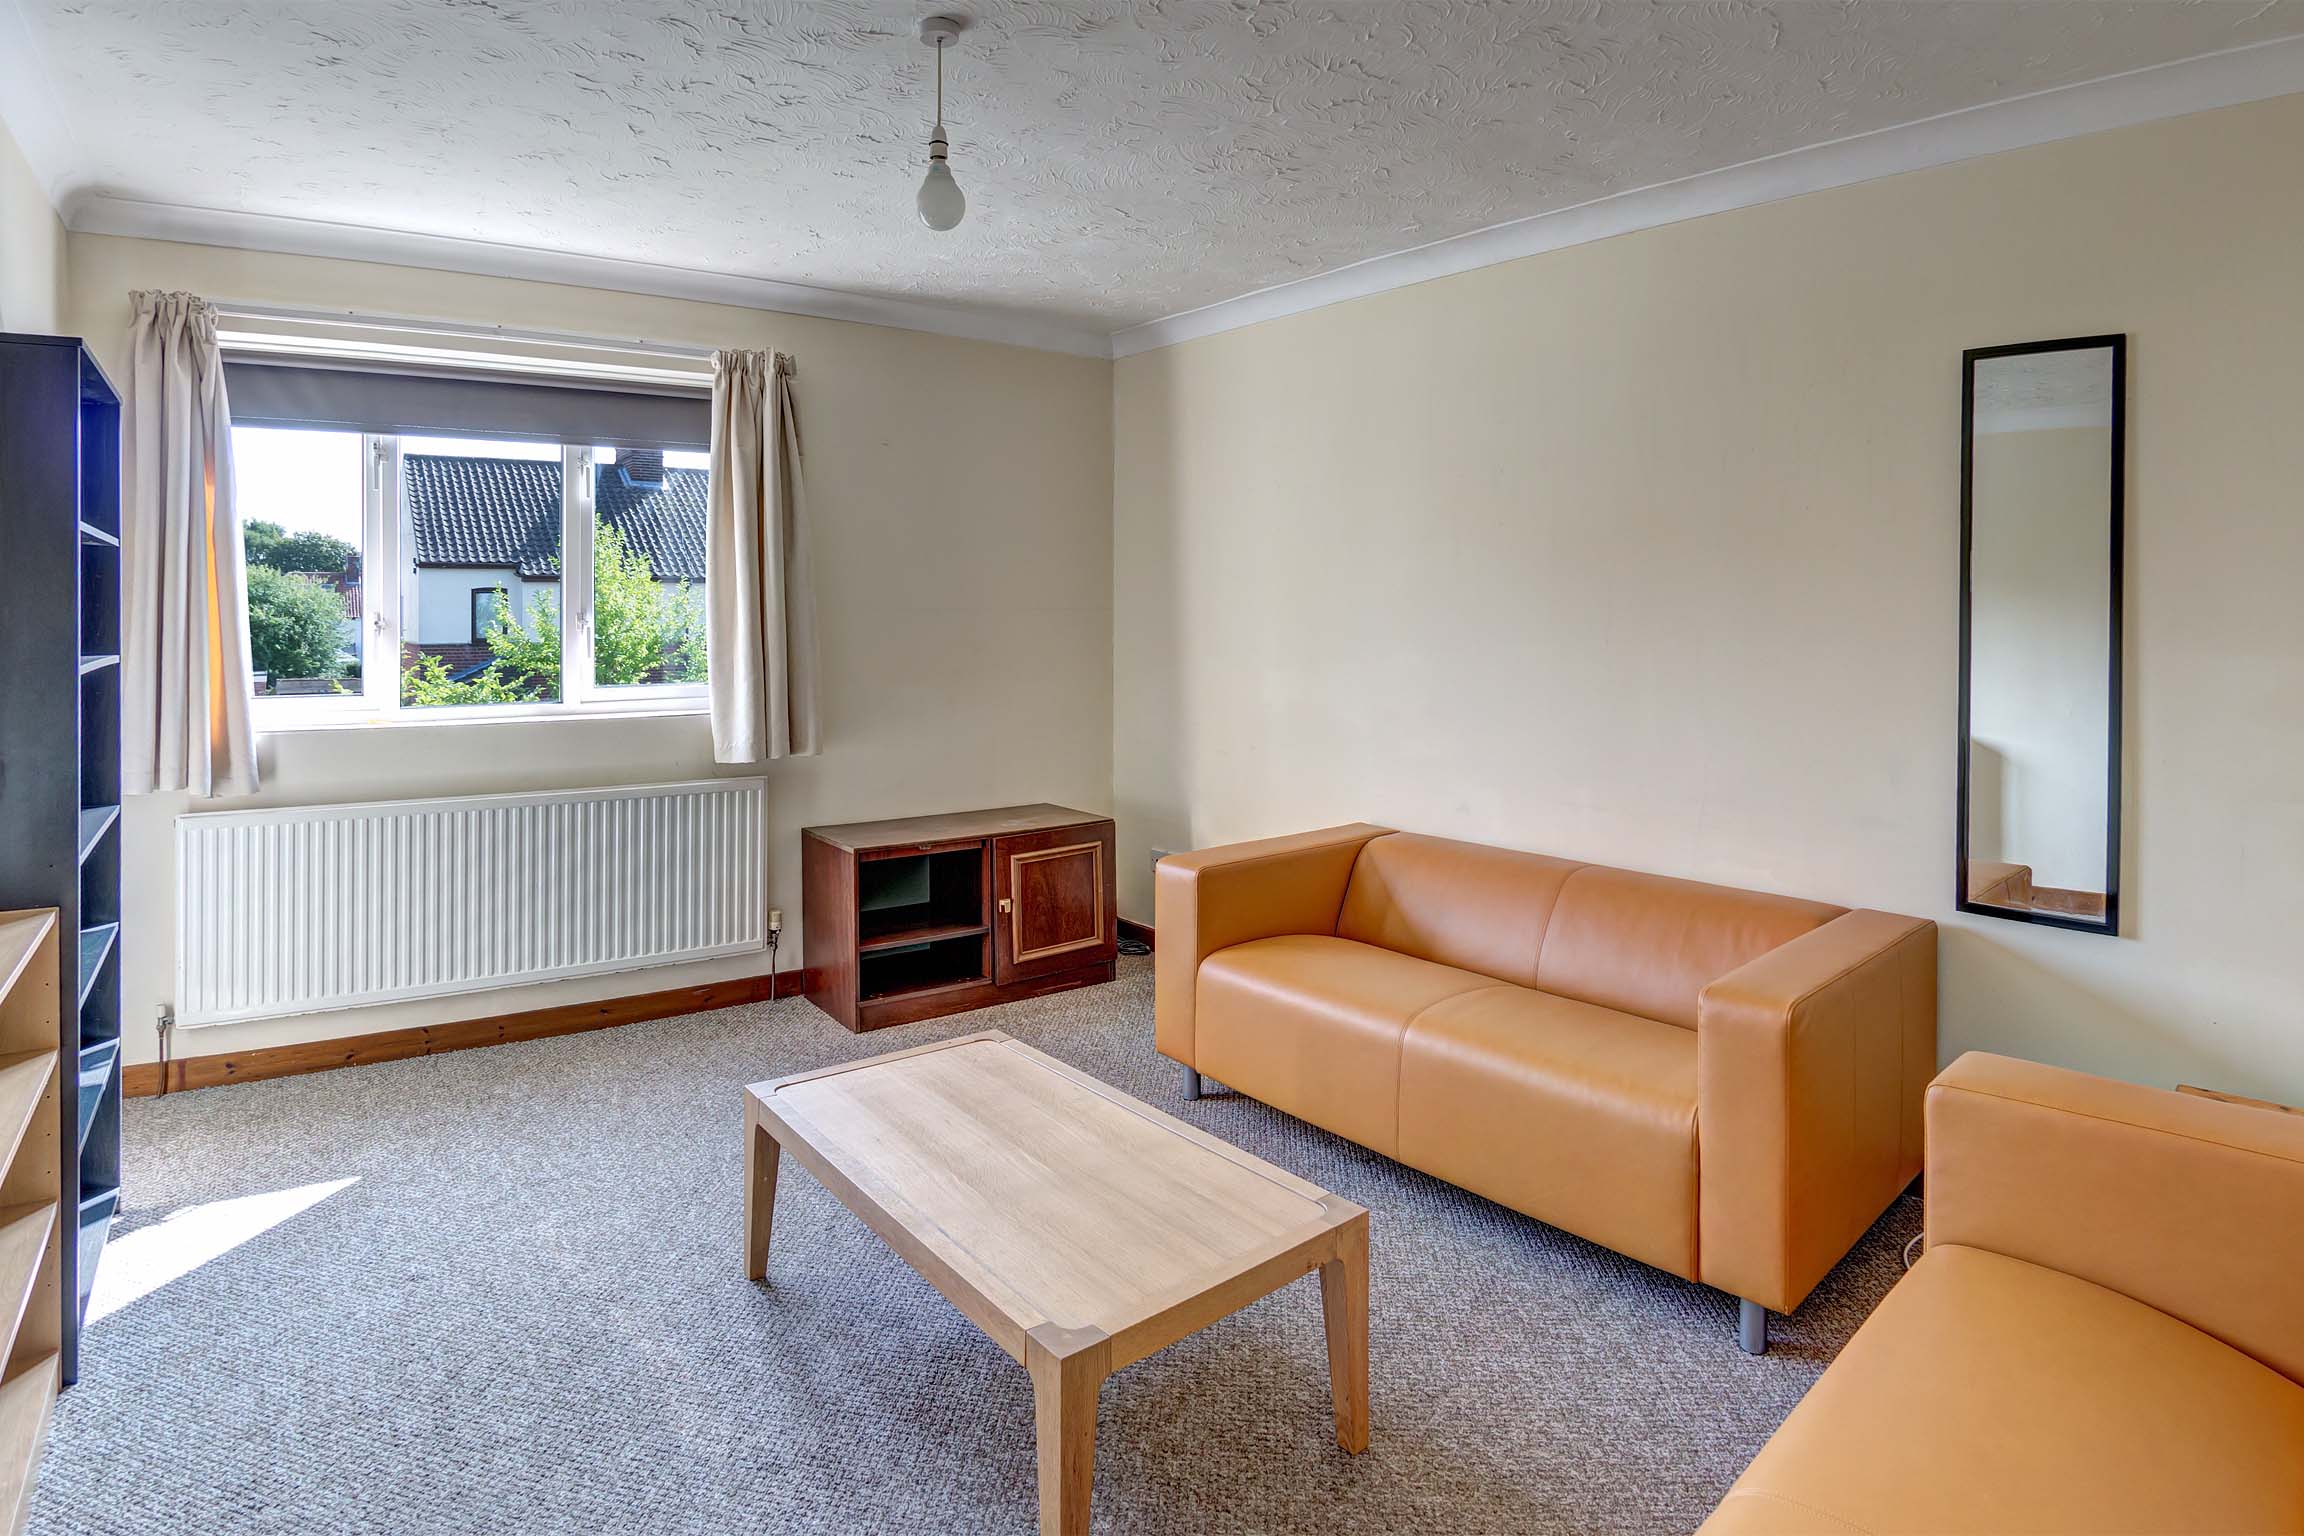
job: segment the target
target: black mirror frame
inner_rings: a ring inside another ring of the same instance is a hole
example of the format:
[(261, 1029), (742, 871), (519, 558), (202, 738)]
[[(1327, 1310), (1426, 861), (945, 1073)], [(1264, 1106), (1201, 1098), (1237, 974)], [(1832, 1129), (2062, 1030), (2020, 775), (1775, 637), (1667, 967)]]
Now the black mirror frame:
[[(1961, 432), (1959, 644), (1955, 883), (1955, 908), (1961, 912), (2112, 937), (2119, 936), (2122, 803), (2123, 650), (2127, 336), (2120, 333), (1969, 349), (1963, 353)], [(2105, 907), (2102, 922), (2034, 910), (1997, 907), (1968, 899), (1969, 840), (1975, 376), (1977, 362), (2002, 357), (2109, 347), (2112, 357), (2111, 461), (2109, 483), (2109, 660), (2107, 686), (2107, 801)]]

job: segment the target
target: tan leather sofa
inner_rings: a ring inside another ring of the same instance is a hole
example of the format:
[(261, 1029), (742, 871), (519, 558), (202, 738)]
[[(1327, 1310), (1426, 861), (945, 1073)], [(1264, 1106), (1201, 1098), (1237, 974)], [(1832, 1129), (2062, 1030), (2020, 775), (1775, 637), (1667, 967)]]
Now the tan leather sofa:
[(1970, 1053), (1949, 1067), (1927, 1094), (1927, 1247), (1702, 1526), (1703, 1536), (1963, 1536), (1967, 1533), (2304, 1533), (2304, 1117), (2114, 1082), (2007, 1058)]
[(1744, 1347), (1765, 1348), (1765, 1311), (1790, 1312), (1920, 1169), (1922, 1092), (1936, 1065), (1935, 926), (1925, 921), (1357, 825), (1169, 856), (1157, 867), (1156, 1048), (1187, 1068), (1187, 1093), (1198, 1094), (1199, 1073), (1379, 1152), (1672, 1273), (1741, 1297)]

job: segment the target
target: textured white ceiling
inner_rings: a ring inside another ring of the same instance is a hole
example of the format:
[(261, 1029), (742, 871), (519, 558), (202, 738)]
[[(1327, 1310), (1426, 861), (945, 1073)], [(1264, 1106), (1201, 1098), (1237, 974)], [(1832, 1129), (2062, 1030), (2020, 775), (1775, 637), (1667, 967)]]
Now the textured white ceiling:
[[(2141, 66), (2304, 32), (2304, 0), (2035, 0), (1652, 4), (1479, 0), (967, 0), (942, 6), (863, 0), (0, 0), (23, 11), (65, 128), (48, 174), (66, 203), (91, 194), (486, 240), (1035, 314), (1111, 330), (1436, 239), (1816, 143)], [(938, 7), (970, 16), (973, 26), (946, 62), (952, 164), (971, 202), (967, 222), (946, 236), (923, 229), (912, 210), (930, 114), (930, 53), (915, 40), (917, 18)]]

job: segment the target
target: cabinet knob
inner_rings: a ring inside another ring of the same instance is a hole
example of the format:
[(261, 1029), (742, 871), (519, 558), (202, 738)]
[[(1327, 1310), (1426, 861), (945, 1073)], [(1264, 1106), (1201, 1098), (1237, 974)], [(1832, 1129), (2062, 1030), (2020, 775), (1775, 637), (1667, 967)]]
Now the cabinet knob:
[(1001, 898), (997, 904), (997, 910), (1002, 915), (1008, 915), (1012, 909), (1012, 901), (1008, 898)]

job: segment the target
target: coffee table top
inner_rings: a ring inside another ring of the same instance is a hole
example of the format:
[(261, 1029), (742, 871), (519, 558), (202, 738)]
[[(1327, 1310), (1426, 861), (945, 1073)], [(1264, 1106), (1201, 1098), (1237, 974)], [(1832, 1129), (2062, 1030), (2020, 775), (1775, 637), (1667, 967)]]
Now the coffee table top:
[[(1023, 1335), (1048, 1329), (1115, 1340), (1124, 1358), (1137, 1358), (1272, 1287), (1259, 1274), (1364, 1214), (1355, 1206), (996, 1031), (753, 1085), (747, 1090), (771, 1135), (1010, 1353), (1023, 1359)], [(1231, 1282), (1244, 1294), (1216, 1306)]]

